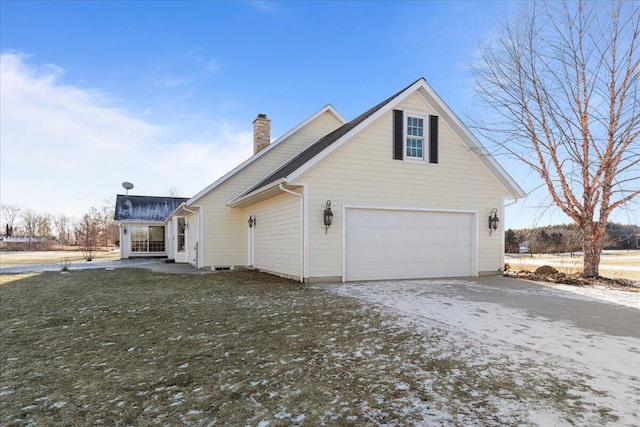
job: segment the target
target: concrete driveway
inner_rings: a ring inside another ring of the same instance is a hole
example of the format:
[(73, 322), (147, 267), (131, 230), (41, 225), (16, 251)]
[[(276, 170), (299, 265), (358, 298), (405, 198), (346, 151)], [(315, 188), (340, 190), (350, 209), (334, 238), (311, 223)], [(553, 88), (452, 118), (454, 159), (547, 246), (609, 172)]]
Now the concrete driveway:
[[(144, 268), (159, 272), (173, 273), (196, 274), (203, 274), (214, 273), (210, 270), (198, 270), (188, 264), (165, 263), (165, 259), (141, 258), (134, 258), (111, 261), (103, 261), (99, 260), (90, 262), (84, 261), (72, 261), (68, 267), (70, 271), (78, 270), (95, 269), (130, 268)], [(0, 274), (13, 274), (39, 272), (50, 272), (61, 271), (61, 266), (58, 262), (54, 264), (26, 265), (20, 266), (4, 267), (0, 268)]]
[(543, 360), (553, 375), (589, 381), (589, 386), (598, 391), (588, 398), (596, 405), (610, 408), (620, 416), (621, 425), (640, 425), (640, 294), (613, 290), (556, 286), (498, 276), (481, 278), (393, 281), (319, 285), (332, 292), (387, 307), (404, 324), (408, 323), (417, 327), (438, 327), (460, 338), (458, 342), (473, 342), (473, 346), (507, 358)]

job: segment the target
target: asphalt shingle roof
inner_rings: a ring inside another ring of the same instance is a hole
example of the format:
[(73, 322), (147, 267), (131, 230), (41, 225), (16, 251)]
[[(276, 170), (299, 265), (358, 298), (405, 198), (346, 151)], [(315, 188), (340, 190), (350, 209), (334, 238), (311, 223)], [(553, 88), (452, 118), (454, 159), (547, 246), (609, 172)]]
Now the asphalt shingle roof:
[(327, 148), (386, 105), (403, 92), (421, 79), (419, 79), (414, 82), (347, 123), (323, 137), (293, 158), (271, 174), (244, 192), (238, 198), (243, 197), (259, 189), (286, 177), (294, 172)]
[(143, 196), (117, 195), (114, 220), (119, 221), (165, 221), (169, 216), (180, 204), (190, 199), (186, 198), (166, 197)]

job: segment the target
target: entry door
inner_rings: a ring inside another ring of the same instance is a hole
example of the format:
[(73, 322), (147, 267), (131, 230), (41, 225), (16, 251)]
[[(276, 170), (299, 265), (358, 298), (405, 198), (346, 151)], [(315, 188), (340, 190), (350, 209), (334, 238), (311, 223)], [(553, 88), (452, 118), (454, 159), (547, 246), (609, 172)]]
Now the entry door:
[(175, 261), (178, 263), (187, 263), (187, 254), (186, 250), (187, 246), (186, 219), (185, 217), (178, 217), (175, 222)]

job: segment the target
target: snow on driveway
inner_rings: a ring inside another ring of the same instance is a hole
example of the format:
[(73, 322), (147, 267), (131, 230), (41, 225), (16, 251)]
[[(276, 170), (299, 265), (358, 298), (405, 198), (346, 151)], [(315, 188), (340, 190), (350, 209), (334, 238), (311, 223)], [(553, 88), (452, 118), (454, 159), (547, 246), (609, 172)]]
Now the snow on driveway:
[[(431, 327), (436, 325), (459, 337), (461, 342), (472, 342), (480, 351), (476, 354), (490, 354), (494, 357), (503, 356), (507, 359), (534, 358), (543, 362), (535, 369), (545, 369), (558, 378), (572, 377), (584, 382), (594, 392), (582, 398), (594, 412), (606, 410), (618, 417), (616, 425), (640, 425), (640, 334), (637, 329), (640, 324), (640, 294), (589, 288), (546, 286), (523, 281), (511, 281), (512, 286), (507, 286), (497, 278), (498, 285), (489, 285), (480, 280), (424, 280), (323, 285), (325, 289), (335, 293), (388, 307), (400, 314), (401, 322), (408, 320), (412, 327)], [(559, 415), (530, 413), (529, 422), (540, 425), (566, 425), (568, 421)], [(623, 322), (619, 329), (606, 327), (610, 315), (612, 322)]]

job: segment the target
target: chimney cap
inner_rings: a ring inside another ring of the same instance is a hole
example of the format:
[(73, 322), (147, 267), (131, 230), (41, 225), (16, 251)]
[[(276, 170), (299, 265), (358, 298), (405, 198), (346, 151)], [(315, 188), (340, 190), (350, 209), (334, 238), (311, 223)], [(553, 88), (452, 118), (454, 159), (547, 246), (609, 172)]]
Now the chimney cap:
[(263, 113), (261, 113), (256, 117), (261, 118), (267, 118), (267, 115)]

